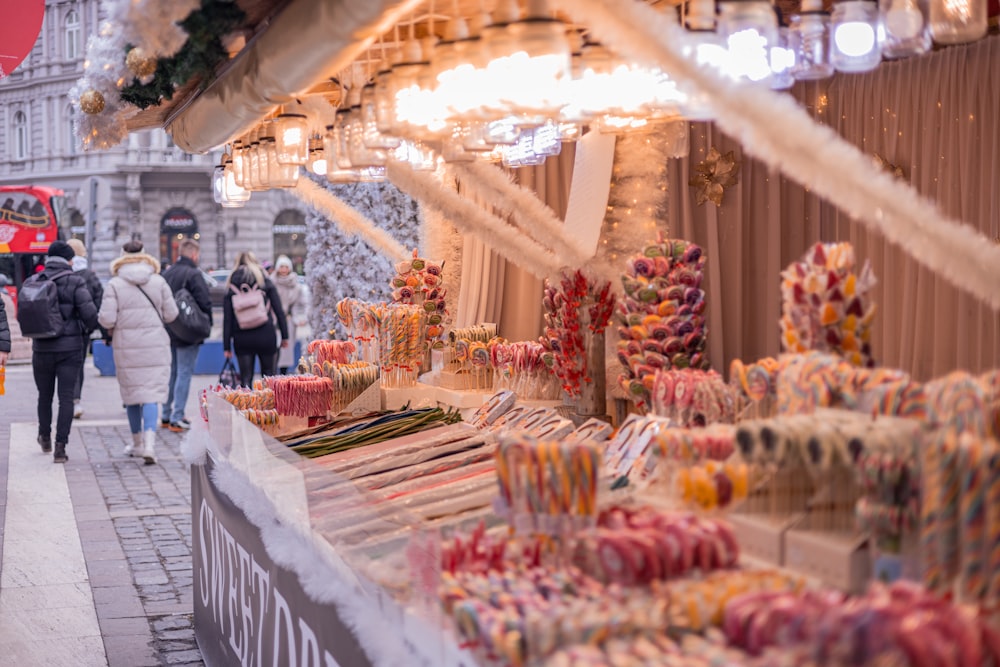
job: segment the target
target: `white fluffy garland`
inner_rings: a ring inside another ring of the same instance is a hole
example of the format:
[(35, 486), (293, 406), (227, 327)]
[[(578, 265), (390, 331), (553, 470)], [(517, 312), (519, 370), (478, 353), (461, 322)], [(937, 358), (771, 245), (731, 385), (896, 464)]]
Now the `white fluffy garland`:
[(402, 163), (393, 161), (388, 164), (387, 175), (392, 182), (420, 202), (439, 211), (466, 233), (477, 236), (489, 247), (513, 263), (523, 267), (537, 277), (544, 278), (556, 274), (560, 268), (559, 260), (551, 252), (504, 221), (485, 211), (477, 205), (453, 191), (446, 190), (435, 177), (425, 172), (419, 172)]
[(379, 251), (395, 262), (407, 259), (411, 254), (407, 249), (384, 230), (379, 228), (370, 220), (326, 189), (306, 178), (300, 178), (296, 186), (290, 192), (312, 207), (326, 214), (333, 220), (339, 223), (340, 228), (347, 234), (359, 236), (374, 249)]
[(635, 0), (555, 0), (573, 19), (590, 27), (596, 37), (620, 53), (642, 62), (657, 63), (681, 82), (710, 95), (719, 127), (740, 140), (746, 150), (884, 235), (925, 266), (997, 310), (1000, 306), (1000, 247), (971, 227), (949, 219), (911, 187), (876, 168), (871, 159), (828, 127), (818, 124), (788, 96), (745, 83), (728, 81), (709, 68), (702, 68), (684, 56), (684, 47), (693, 46), (696, 41), (668, 17)]
[(109, 16), (122, 27), (123, 37), (126, 42), (143, 49), (150, 55), (164, 57), (173, 55), (183, 46), (189, 35), (177, 23), (201, 6), (200, 0), (118, 0), (108, 5)]
[(462, 179), (464, 186), (477, 193), (481, 201), (490, 201), (494, 208), (503, 214), (511, 216), (522, 231), (553, 251), (564, 266), (582, 267), (593, 254), (581, 243), (579, 237), (567, 236), (565, 223), (529, 189), (514, 183), (509, 174), (488, 163), (475, 162), (464, 165), (456, 164), (453, 168)]
[[(122, 31), (109, 21), (101, 23), (100, 32), (88, 38), (84, 73), (69, 91), (68, 96), (75, 109), (79, 110), (74, 116), (74, 131), (83, 149), (106, 149), (121, 143), (127, 136), (126, 120), (137, 111), (134, 106), (122, 104), (119, 93), (119, 83), (129, 76), (125, 63), (125, 39)], [(80, 110), (80, 97), (89, 90), (94, 90), (102, 96), (105, 103), (104, 110), (97, 114), (87, 114)]]
[[(446, 311), (454, 317), (458, 309), (461, 278), (464, 240), (452, 223), (439, 210), (422, 204), (420, 208), (421, 218), (419, 246), (424, 256), (444, 262), (444, 272), (448, 279), (449, 285), (445, 295)], [(447, 175), (441, 187), (454, 190), (456, 184)]]

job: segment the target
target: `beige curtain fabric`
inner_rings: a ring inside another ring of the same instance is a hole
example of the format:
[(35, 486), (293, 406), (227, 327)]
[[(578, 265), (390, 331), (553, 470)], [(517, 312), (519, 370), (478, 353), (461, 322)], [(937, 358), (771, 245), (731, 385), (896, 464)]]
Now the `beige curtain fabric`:
[[(466, 237), (464, 243), (460, 294), (455, 326), (462, 327), (484, 322), (496, 322), (500, 335), (512, 341), (537, 339), (542, 330), (542, 281), (515, 264), (504, 259), (476, 238)], [(561, 218), (565, 216), (569, 195), (575, 152), (573, 144), (564, 144), (560, 155), (549, 159), (542, 165), (511, 170), (515, 181), (532, 190)], [(489, 204), (480, 202), (483, 207)]]
[[(734, 358), (750, 360), (779, 353), (780, 271), (816, 241), (852, 241), (860, 264), (868, 258), (879, 281), (872, 294), (879, 309), (873, 332), (874, 356), (881, 365), (902, 368), (923, 381), (959, 368), (977, 372), (1000, 366), (1000, 315), (950, 285), (831, 204), (819, 200), (788, 179), (743, 155), (742, 147), (709, 124), (691, 124), (691, 157), (670, 162), (670, 233), (702, 244), (709, 256), (707, 287), (709, 301), (710, 353), (714, 368), (724, 370)], [(1000, 38), (993, 37), (970, 45), (945, 49), (927, 56), (882, 64), (876, 71), (862, 75), (840, 75), (824, 83), (796, 87), (795, 94), (806, 107), (866, 153), (902, 167), (906, 180), (949, 215), (970, 223), (992, 240), (1000, 236), (1000, 127)], [(731, 149), (742, 162), (738, 185), (727, 190), (721, 208), (709, 203), (697, 207), (687, 179), (712, 145), (724, 154)]]

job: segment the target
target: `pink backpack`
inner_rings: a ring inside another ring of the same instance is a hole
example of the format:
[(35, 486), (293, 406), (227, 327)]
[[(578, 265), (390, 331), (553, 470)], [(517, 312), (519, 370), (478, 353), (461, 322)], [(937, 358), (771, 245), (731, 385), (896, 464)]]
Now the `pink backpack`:
[(265, 302), (264, 292), (255, 285), (242, 284), (238, 289), (235, 285), (229, 285), (232, 292), (232, 305), (237, 324), (241, 330), (254, 329), (266, 323), (269, 318), (268, 308)]

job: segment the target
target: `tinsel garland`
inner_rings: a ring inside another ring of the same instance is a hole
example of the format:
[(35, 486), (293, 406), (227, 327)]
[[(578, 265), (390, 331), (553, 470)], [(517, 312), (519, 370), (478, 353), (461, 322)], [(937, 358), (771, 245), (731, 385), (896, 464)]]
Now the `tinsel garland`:
[(436, 209), (446, 216), (463, 232), (479, 237), (487, 246), (515, 264), (524, 268), (541, 279), (554, 274), (560, 269), (559, 260), (549, 251), (505, 222), (453, 191), (445, 190), (437, 179), (425, 172), (419, 172), (402, 163), (390, 162), (387, 168), (388, 177), (395, 184), (423, 204)]
[(361, 236), (370, 247), (383, 254), (392, 262), (403, 261), (410, 256), (410, 252), (386, 231), (378, 227), (361, 213), (347, 204), (327, 189), (308, 179), (300, 178), (294, 188), (289, 191), (301, 200), (315, 209), (328, 215), (330, 219), (338, 223), (343, 232), (348, 235)]
[[(464, 239), (451, 222), (438, 210), (421, 204), (420, 211), (421, 217), (419, 246), (426, 256), (440, 258), (450, 278), (450, 285), (445, 295), (446, 311), (453, 315), (457, 312), (462, 270), (462, 259)], [(455, 183), (446, 174), (445, 178), (440, 187), (455, 189)]]
[(879, 169), (870, 158), (830, 128), (814, 121), (792, 98), (748, 83), (729, 81), (711, 68), (700, 66), (684, 52), (695, 52), (696, 41), (676, 24), (676, 19), (635, 0), (555, 0), (576, 22), (590, 26), (595, 37), (622, 55), (642, 63), (656, 63), (682, 84), (710, 96), (718, 127), (739, 140), (747, 151), (837, 206), (900, 247), (914, 259), (958, 287), (1000, 311), (1000, 248), (973, 228), (944, 216), (935, 205), (908, 185)]
[[(393, 263), (384, 253), (374, 251), (361, 236), (346, 234), (339, 223), (330, 219), (327, 213), (309, 207), (306, 214), (307, 234), (307, 250), (305, 268), (312, 299), (309, 315), (311, 326), (317, 338), (322, 338), (324, 333), (335, 329), (343, 335), (336, 312), (336, 303), (347, 297), (373, 302), (389, 301), (391, 291), (387, 281), (393, 274)], [(328, 186), (324, 183), (321, 187), (328, 188), (335, 197), (368, 219), (375, 221), (404, 247), (414, 247), (417, 243), (417, 232), (419, 225), (419, 208), (415, 202), (388, 183), (365, 183)]]
[(511, 216), (523, 232), (535, 239), (538, 243), (551, 249), (563, 265), (574, 267), (583, 266), (592, 255), (581, 243), (578, 236), (567, 236), (564, 222), (530, 190), (514, 183), (508, 174), (491, 164), (475, 162), (465, 165), (457, 163), (454, 167), (455, 172), (462, 180), (464, 186), (477, 193), (481, 201), (490, 201), (495, 209), (505, 215)]

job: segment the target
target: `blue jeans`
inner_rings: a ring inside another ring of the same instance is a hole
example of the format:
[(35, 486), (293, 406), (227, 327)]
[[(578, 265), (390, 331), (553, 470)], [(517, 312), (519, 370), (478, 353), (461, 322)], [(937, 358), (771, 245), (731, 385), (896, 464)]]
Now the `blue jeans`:
[(157, 407), (155, 403), (146, 403), (144, 404), (134, 404), (126, 406), (126, 412), (131, 432), (135, 434), (144, 431), (155, 431), (156, 427)]
[(167, 401), (163, 404), (162, 419), (173, 423), (185, 418), (185, 408), (188, 398), (192, 378), (199, 350), (201, 345), (178, 346), (171, 345), (171, 368)]

